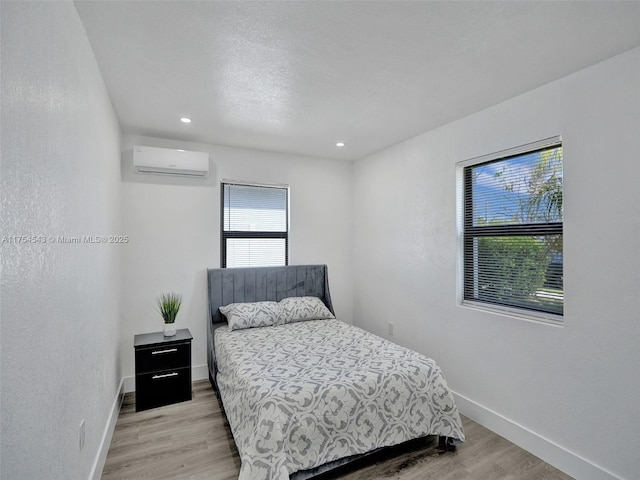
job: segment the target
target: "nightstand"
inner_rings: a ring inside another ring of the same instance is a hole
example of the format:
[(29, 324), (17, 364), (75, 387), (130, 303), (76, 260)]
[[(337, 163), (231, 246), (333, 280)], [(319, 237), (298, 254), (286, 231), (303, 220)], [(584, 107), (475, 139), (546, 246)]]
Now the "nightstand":
[(136, 412), (192, 399), (191, 362), (191, 346), (192, 336), (188, 329), (178, 329), (176, 335), (166, 338), (162, 332), (134, 335), (135, 360)]

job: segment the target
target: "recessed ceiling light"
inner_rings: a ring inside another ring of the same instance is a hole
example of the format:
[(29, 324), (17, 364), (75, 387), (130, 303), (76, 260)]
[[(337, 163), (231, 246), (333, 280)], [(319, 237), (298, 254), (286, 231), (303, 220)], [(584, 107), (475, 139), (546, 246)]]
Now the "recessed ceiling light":
[(180, 120), (181, 122), (186, 123), (191, 123), (191, 119), (187, 117), (181, 117)]
[(345, 145), (345, 143), (343, 142), (337, 142), (336, 145), (338, 147), (344, 147)]

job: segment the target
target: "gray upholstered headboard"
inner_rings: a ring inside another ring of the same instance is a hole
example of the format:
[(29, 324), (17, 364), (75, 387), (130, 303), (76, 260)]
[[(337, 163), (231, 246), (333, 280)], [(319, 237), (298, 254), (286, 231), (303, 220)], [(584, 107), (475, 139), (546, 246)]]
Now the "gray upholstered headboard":
[(335, 316), (329, 290), (327, 265), (296, 265), (294, 266), (207, 269), (208, 284), (209, 316), (207, 323), (207, 344), (210, 379), (215, 388), (215, 375), (216, 371), (213, 338), (213, 333), (217, 326), (226, 324), (226, 319), (219, 311), (219, 307), (232, 303), (266, 301), (279, 301), (285, 297), (306, 296), (315, 296), (320, 298), (328, 308)]
[(315, 296), (321, 298), (330, 311), (334, 313), (329, 290), (327, 269), (327, 265), (296, 265), (296, 266), (208, 269), (208, 286), (210, 314), (212, 323), (217, 323), (226, 321), (219, 311), (219, 307), (230, 303), (268, 301), (279, 301), (284, 298), (298, 296)]

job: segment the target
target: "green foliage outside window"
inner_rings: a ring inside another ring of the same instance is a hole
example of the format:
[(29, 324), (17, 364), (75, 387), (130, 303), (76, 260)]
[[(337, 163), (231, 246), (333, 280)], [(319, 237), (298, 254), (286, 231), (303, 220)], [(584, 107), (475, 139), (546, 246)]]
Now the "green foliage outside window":
[(524, 300), (541, 289), (545, 282), (548, 263), (548, 249), (544, 241), (533, 237), (481, 237), (477, 239), (478, 251), (478, 258), (481, 263), (491, 267), (478, 269), (478, 277), (479, 297), (506, 303), (511, 303), (519, 299)]

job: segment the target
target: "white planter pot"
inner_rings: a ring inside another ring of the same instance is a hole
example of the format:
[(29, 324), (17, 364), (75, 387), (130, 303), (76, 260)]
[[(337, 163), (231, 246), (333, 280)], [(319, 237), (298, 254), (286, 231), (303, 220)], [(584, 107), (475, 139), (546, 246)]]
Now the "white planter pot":
[(163, 332), (165, 337), (175, 336), (177, 330), (176, 329), (175, 323), (165, 323), (164, 326)]

